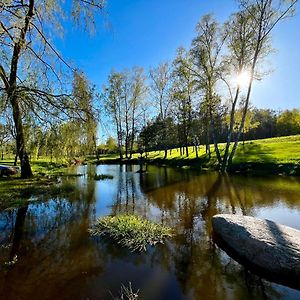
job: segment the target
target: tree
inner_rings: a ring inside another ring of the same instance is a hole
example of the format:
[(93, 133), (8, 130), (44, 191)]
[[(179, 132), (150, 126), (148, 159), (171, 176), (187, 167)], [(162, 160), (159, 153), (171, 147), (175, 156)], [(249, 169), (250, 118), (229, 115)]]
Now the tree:
[(130, 141), (129, 152), (130, 153), (129, 158), (132, 157), (134, 141), (135, 141), (137, 130), (138, 122), (139, 120), (141, 125), (142, 121), (142, 107), (147, 90), (146, 83), (146, 78), (144, 74), (144, 70), (141, 68), (133, 68), (130, 80), (130, 88), (131, 86), (129, 105), (129, 120), (131, 123), (131, 130), (130, 135), (127, 139)]
[[(222, 164), (221, 168), (224, 172), (227, 169), (229, 161), (228, 159), (230, 154), (230, 148), (234, 133), (238, 134), (242, 118), (242, 110), (240, 110), (240, 120), (238, 123), (236, 119), (236, 112), (238, 105), (244, 105), (240, 102), (245, 99), (241, 96), (243, 87), (240, 82), (236, 79), (230, 82), (231, 77), (237, 77), (242, 75), (247, 76), (248, 71), (251, 66), (251, 62), (253, 55), (253, 39), (255, 32), (253, 20), (249, 14), (241, 11), (232, 15), (230, 21), (225, 24), (225, 30), (227, 33), (227, 45), (229, 52), (225, 57), (222, 79), (228, 88), (229, 92), (229, 101), (228, 110), (229, 108), (228, 117), (229, 115), (227, 137), (225, 149), (222, 159)], [(237, 129), (237, 123), (240, 124)], [(229, 76), (229, 80), (225, 78)]]
[[(23, 124), (24, 108), (28, 109), (42, 120), (50, 115), (57, 117), (60, 111), (67, 115), (69, 110), (76, 111), (76, 104), (64, 90), (66, 85), (62, 82), (58, 72), (61, 68), (73, 69), (54, 47), (50, 37), (58, 34), (62, 29), (62, 23), (67, 16), (78, 25), (84, 22), (88, 25), (93, 23), (93, 12), (103, 8), (103, 2), (95, 0), (88, 1), (80, 0), (73, 0), (71, 8), (66, 8), (56, 1), (41, 1), (29, 0), (25, 1), (9, 0), (1, 3), (0, 10), (0, 42), (1, 46), (0, 53), (1, 60), (0, 67), (0, 76), (1, 80), (0, 91), (6, 95), (7, 103), (11, 106), (16, 134), (16, 146), (21, 164), (21, 178), (31, 177), (32, 173), (26, 147)], [(53, 89), (63, 91), (59, 94), (53, 94)]]
[(300, 134), (300, 110), (298, 109), (294, 109), (290, 111), (288, 110), (283, 111), (279, 116), (278, 116), (276, 124), (277, 129), (277, 133), (279, 136), (286, 135), (293, 135)]
[[(226, 156), (223, 157), (222, 170), (226, 170), (228, 165), (230, 165), (235, 153), (240, 139), (243, 132), (249, 106), (253, 83), (255, 79), (257, 70), (260, 60), (268, 54), (270, 48), (269, 43), (271, 34), (273, 30), (279, 22), (289, 16), (293, 15), (297, 0), (239, 0), (242, 9), (240, 14), (247, 22), (247, 32), (252, 33), (249, 37), (250, 46), (249, 48), (251, 60), (249, 62), (249, 78), (246, 90), (246, 95), (243, 103), (242, 116), (240, 125), (236, 136), (234, 140), (234, 144), (228, 157)], [(244, 38), (244, 35), (241, 39), (237, 38), (236, 40), (238, 47), (238, 52), (242, 51), (243, 47), (240, 47), (240, 44)], [(235, 46), (232, 50), (236, 50)], [(240, 25), (244, 26), (243, 23)]]
[(147, 89), (146, 86), (144, 72), (142, 68), (134, 68), (129, 71), (118, 72), (112, 71), (109, 77), (107, 86), (104, 89), (103, 97), (106, 110), (113, 121), (116, 130), (120, 159), (123, 159), (123, 147), (125, 146), (125, 158), (131, 158), (133, 150), (133, 147), (137, 131), (137, 126), (138, 120), (142, 119), (142, 106)]
[[(79, 105), (79, 110), (83, 112), (83, 114), (80, 122), (82, 127), (81, 138), (84, 149), (85, 155), (95, 153), (98, 159), (97, 148), (97, 143), (96, 139), (97, 131), (97, 113), (93, 107), (94, 95), (94, 88), (88, 81), (86, 77), (83, 73), (75, 72), (73, 82), (73, 90), (72, 94), (76, 101)], [(77, 132), (80, 134), (80, 131)]]
[(191, 58), (188, 52), (184, 48), (179, 48), (177, 56), (173, 64), (174, 66), (172, 75), (173, 79), (173, 83), (172, 96), (175, 108), (176, 115), (178, 120), (183, 141), (184, 141), (186, 156), (189, 156), (189, 152), (188, 147), (191, 142), (191, 137), (192, 117), (193, 113), (192, 96), (194, 89), (195, 82), (193, 73), (191, 70), (191, 64), (192, 66)]
[(255, 108), (257, 109), (253, 109), (253, 120), (254, 122), (258, 122), (260, 124), (255, 128), (250, 130), (248, 137), (251, 139), (268, 138), (276, 136), (276, 125), (277, 115), (275, 111), (270, 109), (259, 109)]
[(197, 36), (192, 43), (191, 53), (194, 63), (194, 71), (198, 78), (198, 90), (203, 90), (204, 94), (203, 105), (202, 105), (206, 112), (208, 120), (207, 133), (207, 143), (209, 143), (211, 136), (218, 161), (221, 163), (221, 155), (218, 146), (218, 142), (216, 134), (216, 120), (218, 117), (218, 111), (221, 103), (221, 99), (216, 89), (217, 83), (220, 78), (220, 74), (222, 67), (222, 50), (227, 36), (222, 31), (222, 29), (218, 23), (213, 19), (211, 15), (205, 15), (197, 25)]
[(112, 137), (111, 136), (106, 140), (106, 144), (105, 144), (108, 151), (109, 152), (113, 152), (117, 149), (117, 145), (116, 140)]
[[(161, 119), (164, 133), (163, 135), (166, 139), (167, 131), (167, 125), (165, 121), (169, 116), (171, 100), (171, 79), (172, 81), (171, 73), (171, 69), (168, 63), (166, 62), (161, 64), (160, 64), (155, 68), (151, 68), (149, 72), (150, 86), (150, 93), (152, 100), (154, 106), (158, 112), (158, 117)], [(163, 146), (165, 153), (164, 158), (168, 157), (167, 156), (167, 145)]]

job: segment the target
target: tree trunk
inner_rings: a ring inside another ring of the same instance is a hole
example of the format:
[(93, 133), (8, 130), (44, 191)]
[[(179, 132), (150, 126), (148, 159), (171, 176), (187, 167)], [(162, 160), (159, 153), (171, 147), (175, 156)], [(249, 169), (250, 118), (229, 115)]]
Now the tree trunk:
[(164, 159), (166, 159), (167, 158), (167, 154), (168, 152), (167, 148), (165, 148), (164, 155)]
[(28, 155), (26, 151), (23, 127), (21, 114), (18, 101), (16, 96), (14, 93), (10, 96), (9, 97), (10, 101), (13, 111), (13, 117), (16, 130), (16, 141), (17, 153), (18, 153), (21, 165), (21, 178), (25, 179), (33, 176)]
[(263, 26), (262, 23), (263, 15), (262, 13), (260, 21), (259, 32), (256, 45), (252, 64), (251, 68), (251, 72), (250, 81), (248, 87), (247, 94), (243, 111), (242, 119), (241, 122), (237, 136), (235, 140), (233, 148), (229, 156), (228, 161), (228, 165), (231, 165), (235, 153), (243, 130), (244, 130), (244, 126), (247, 113), (250, 99), (255, 71), (256, 65), (261, 48), (263, 40), (262, 35)]
[(222, 165), (221, 167), (221, 171), (224, 172), (227, 170), (228, 164), (228, 160), (229, 150), (231, 143), (233, 132), (235, 117), (235, 110), (236, 106), (240, 91), (240, 87), (238, 87), (236, 91), (235, 97), (233, 102), (232, 105), (230, 116), (230, 123), (225, 150), (223, 157)]
[(189, 155), (188, 142), (188, 137), (186, 132), (185, 137), (185, 143), (186, 153), (186, 157), (190, 156)]
[(93, 134), (93, 141), (95, 152), (96, 157), (97, 161), (98, 163), (100, 159), (99, 154), (97, 147), (97, 144), (95, 134)]
[(28, 178), (32, 177), (32, 173), (28, 156), (26, 151), (22, 120), (22, 117), (18, 101), (17, 88), (17, 72), (19, 60), (21, 54), (22, 48), (26, 42), (26, 36), (29, 26), (31, 20), (34, 14), (34, 0), (30, 0), (28, 6), (28, 11), (24, 22), (24, 26), (21, 28), (19, 39), (15, 42), (11, 62), (9, 80), (7, 90), (8, 101), (9, 101), (12, 107), (13, 113), (13, 118), (16, 131), (16, 140), (17, 152), (19, 156), (21, 164), (21, 178)]

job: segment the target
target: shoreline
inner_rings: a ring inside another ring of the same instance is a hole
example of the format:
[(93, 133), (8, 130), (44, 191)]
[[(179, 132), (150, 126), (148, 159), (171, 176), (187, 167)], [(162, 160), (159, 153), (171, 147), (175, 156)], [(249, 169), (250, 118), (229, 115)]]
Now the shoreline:
[[(261, 163), (255, 162), (242, 162), (240, 163), (234, 163), (229, 169), (226, 173), (233, 174), (263, 175), (293, 176), (300, 176), (300, 164), (284, 163), (262, 162)], [(142, 164), (147, 164), (152, 165), (173, 167), (186, 168), (194, 169), (199, 171), (203, 170), (208, 171), (218, 171), (217, 163), (213, 162), (209, 162), (207, 159), (200, 158), (186, 159), (164, 159), (160, 158), (152, 159), (147, 159), (143, 158)], [(112, 164), (137, 165), (141, 163), (141, 160), (137, 158), (128, 159), (112, 158), (104, 158), (92, 163), (97, 165), (106, 164)]]

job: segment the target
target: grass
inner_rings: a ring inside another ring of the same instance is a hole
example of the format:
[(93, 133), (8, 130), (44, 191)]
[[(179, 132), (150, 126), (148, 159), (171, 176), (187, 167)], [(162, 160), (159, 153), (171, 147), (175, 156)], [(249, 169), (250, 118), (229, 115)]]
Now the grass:
[(113, 176), (112, 175), (104, 174), (96, 174), (94, 177), (95, 180), (102, 180), (113, 179)]
[(138, 290), (135, 292), (133, 291), (131, 281), (130, 283), (129, 281), (128, 286), (125, 286), (123, 283), (121, 286), (120, 296), (118, 297), (111, 297), (115, 300), (134, 300), (138, 299), (139, 295), (138, 296), (139, 290)]
[(147, 251), (147, 245), (153, 246), (159, 243), (163, 244), (165, 239), (172, 236), (172, 232), (170, 228), (151, 222), (135, 215), (119, 215), (117, 216), (108, 216), (101, 218), (99, 218), (93, 228), (89, 230), (92, 236), (104, 236), (109, 237), (121, 245), (128, 248), (132, 251)]
[[(300, 175), (300, 135), (293, 136), (272, 138), (258, 140), (246, 141), (244, 145), (240, 143), (233, 161), (232, 170), (242, 172), (251, 171), (264, 171), (268, 173), (283, 173), (293, 175)], [(180, 154), (179, 148), (173, 148), (171, 154), (169, 149), (167, 159), (164, 159), (164, 151), (152, 151), (148, 153), (147, 161), (151, 163), (163, 164), (182, 167), (185, 166), (196, 168), (215, 168), (217, 165), (217, 160), (214, 152), (213, 151), (210, 159), (205, 152), (205, 146), (201, 145), (199, 152), (199, 157), (197, 158), (193, 147), (189, 147), (189, 157)], [(100, 158), (104, 162), (112, 162), (118, 160), (118, 155), (113, 154)], [(139, 154), (134, 154), (132, 161), (136, 163), (140, 156)], [(220, 143), (219, 147), (222, 155), (225, 145)], [(213, 145), (211, 145), (211, 149), (213, 150)]]
[[(63, 176), (82, 176), (82, 174), (74, 174), (69, 172), (73, 169), (68, 168), (66, 164), (52, 162), (46, 158), (36, 161), (32, 161), (31, 165), (34, 177), (29, 179), (20, 179), (20, 174), (9, 177), (0, 178), (0, 210), (23, 205), (31, 201), (32, 198), (38, 196), (53, 196), (60, 193), (69, 192), (75, 188), (70, 185), (63, 185), (57, 184), (58, 177)], [(7, 159), (4, 161), (0, 161), (0, 164), (13, 165), (13, 159)]]
[(75, 188), (71, 185), (67, 184), (57, 184), (57, 180), (53, 178), (51, 179), (47, 178), (35, 177), (36, 178), (26, 179), (13, 178), (7, 179), (0, 179), (0, 210), (15, 207), (21, 206), (30, 202), (37, 196), (44, 198), (41, 196), (49, 197), (61, 194), (72, 192)]

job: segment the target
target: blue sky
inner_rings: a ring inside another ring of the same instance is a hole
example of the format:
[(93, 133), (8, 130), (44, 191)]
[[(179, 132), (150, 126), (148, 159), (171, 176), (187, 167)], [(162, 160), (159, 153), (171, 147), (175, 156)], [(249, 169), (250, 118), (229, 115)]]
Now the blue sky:
[[(150, 0), (107, 0), (107, 10), (105, 15), (97, 18), (97, 31), (95, 35), (90, 37), (85, 33), (67, 26), (64, 39), (60, 44), (59, 48), (63, 55), (86, 73), (91, 81), (97, 85), (98, 89), (104, 84), (111, 69), (119, 70), (126, 67), (139, 66), (145, 67), (154, 66), (163, 61), (173, 59), (179, 46), (189, 47), (191, 41), (195, 35), (195, 26), (203, 14), (213, 13), (220, 22), (225, 21), (237, 8), (235, 0)], [(292, 19), (286, 20), (277, 27), (273, 34), (273, 46), (277, 50), (269, 59), (272, 68), (275, 71), (261, 82), (255, 85), (252, 96), (252, 103), (256, 106), (264, 108), (282, 109), (300, 107), (300, 57), (299, 53), (300, 45), (300, 14)]]

